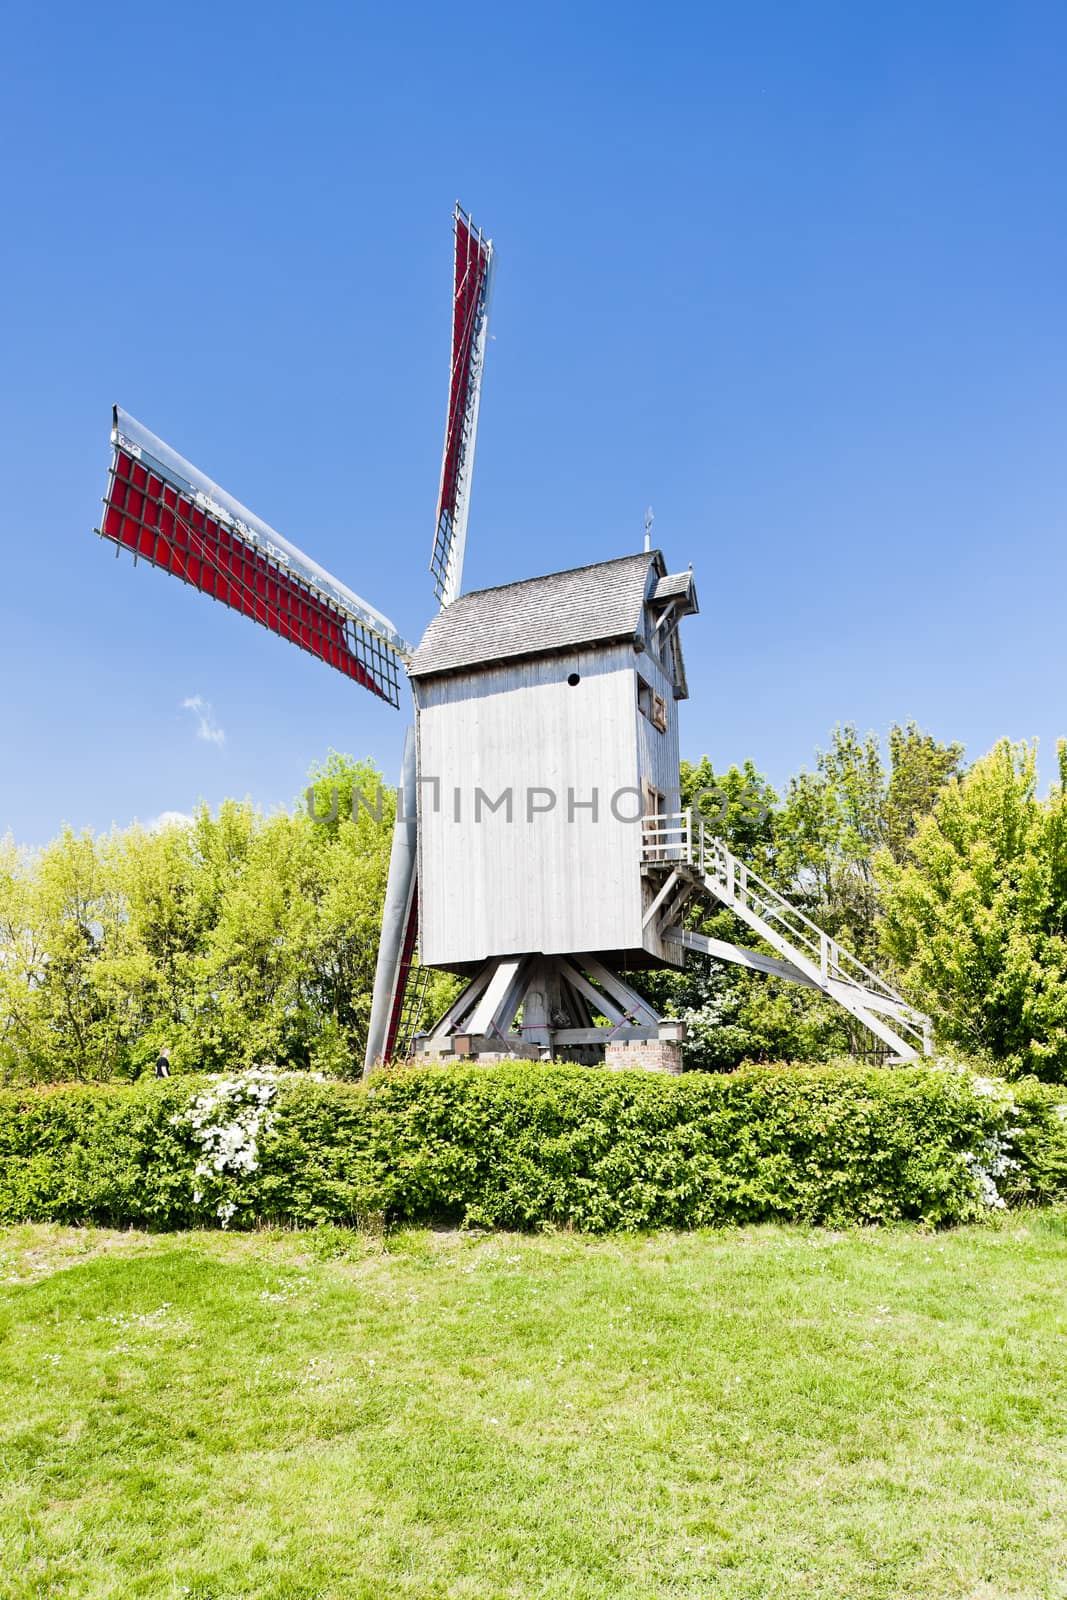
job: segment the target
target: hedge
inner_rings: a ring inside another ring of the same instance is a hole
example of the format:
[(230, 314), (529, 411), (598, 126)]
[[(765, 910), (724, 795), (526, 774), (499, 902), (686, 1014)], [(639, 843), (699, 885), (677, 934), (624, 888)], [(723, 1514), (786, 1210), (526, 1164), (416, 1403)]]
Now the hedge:
[(908, 1220), (942, 1226), (975, 1217), (985, 1205), (1050, 1200), (1067, 1194), (1067, 1126), (1053, 1090), (1032, 1082), (1002, 1087), (936, 1068), (758, 1067), (723, 1075), (688, 1074), (678, 1077), (520, 1063), (426, 1068), (379, 1076), (369, 1087), (290, 1074), (214, 1080), (187, 1077), (132, 1085), (66, 1086), (0, 1093), (0, 1221), (40, 1220), (143, 1227), (357, 1224), (369, 1219), (529, 1229), (567, 1227), (589, 1231), (677, 1228), (781, 1220), (840, 1225)]

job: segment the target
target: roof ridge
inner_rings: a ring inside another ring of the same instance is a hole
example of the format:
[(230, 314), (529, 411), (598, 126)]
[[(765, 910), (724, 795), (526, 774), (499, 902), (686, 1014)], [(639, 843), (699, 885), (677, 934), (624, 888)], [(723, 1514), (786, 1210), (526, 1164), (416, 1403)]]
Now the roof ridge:
[(442, 608), (438, 615), (450, 610), (462, 601), (478, 597), (545, 581), (550, 578), (565, 577), (581, 572), (592, 572), (605, 567), (620, 565), (628, 562), (645, 561), (651, 563), (657, 555), (666, 567), (665, 557), (659, 549), (653, 549), (591, 563), (581, 563), (571, 568), (556, 570), (546, 573), (532, 575), (528, 577), (459, 594), (449, 606)]

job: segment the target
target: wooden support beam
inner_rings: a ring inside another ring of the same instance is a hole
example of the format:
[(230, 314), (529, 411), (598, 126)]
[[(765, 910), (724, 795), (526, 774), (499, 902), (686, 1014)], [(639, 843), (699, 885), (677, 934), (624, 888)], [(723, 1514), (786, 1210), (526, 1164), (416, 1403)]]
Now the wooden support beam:
[(604, 1015), (610, 1022), (617, 1024), (625, 1022), (625, 1012), (609, 998), (600, 992), (573, 963), (565, 958), (559, 958), (560, 968), (568, 982), (591, 1004), (594, 1012)]
[(907, 1020), (908, 1008), (889, 998), (837, 979), (827, 979), (820, 984), (793, 963), (686, 930), (672, 928), (664, 937), (668, 942), (681, 943), (686, 948), (824, 992), (841, 1003), (850, 1000), (861, 1005), (866, 1010)]
[[(499, 960), (464, 1030), (472, 1034), (485, 1035), (490, 1028), (508, 995), (508, 991), (514, 986), (524, 958)], [(497, 1021), (502, 1033), (508, 1031), (512, 1018), (508, 1018), (502, 1027)]]
[[(474, 1056), (495, 1055), (537, 1061), (541, 1055), (541, 1048), (527, 1043), (516, 1034), (506, 1035), (502, 1038), (495, 1034), (471, 1034), (460, 1036), (470, 1042), (463, 1052), (463, 1056)], [(424, 1051), (423, 1054), (432, 1054), (436, 1059), (451, 1058), (452, 1051)]]
[(428, 1038), (433, 1041), (445, 1038), (457, 1029), (459, 1024), (470, 1010), (489, 982), (494, 970), (492, 963), (487, 963), (470, 981), (461, 992), (452, 1005), (435, 1025)]
[(654, 921), (659, 911), (672, 896), (680, 880), (676, 870), (672, 870), (644, 913), (642, 926), (647, 929)]
[(663, 911), (661, 919), (662, 923), (668, 927), (675, 924), (688, 903), (696, 891), (696, 885), (683, 878), (677, 891)]
[(669, 942), (676, 942), (693, 951), (816, 989), (821, 987), (791, 963), (780, 958), (768, 956), (722, 940), (715, 939), (687, 930), (673, 928), (663, 937)]
[(657, 1026), (661, 1019), (648, 1002), (618, 976), (597, 959), (590, 957), (581, 957), (589, 976), (596, 980), (625, 1012), (646, 1023)]
[(554, 1044), (561, 1046), (588, 1045), (608, 1045), (609, 1043), (628, 1040), (647, 1041), (657, 1039), (658, 1031), (653, 1027), (625, 1026), (614, 1028), (593, 1027), (586, 1028), (571, 1028), (554, 1030)]
[(521, 1036), (526, 1042), (546, 1048), (551, 1044), (552, 1011), (558, 1007), (559, 976), (550, 972), (549, 963), (542, 958), (532, 958), (521, 1003), (523, 1018)]
[(573, 986), (561, 972), (561, 990), (564, 1006), (575, 1025), (588, 1028), (593, 1026), (593, 1011), (586, 997)]

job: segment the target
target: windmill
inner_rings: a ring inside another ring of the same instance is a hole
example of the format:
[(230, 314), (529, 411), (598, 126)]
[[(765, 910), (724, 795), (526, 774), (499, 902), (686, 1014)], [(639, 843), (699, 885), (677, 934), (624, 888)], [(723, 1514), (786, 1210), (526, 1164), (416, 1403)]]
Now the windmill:
[[(728, 852), (695, 815), (680, 810), (677, 705), (688, 693), (678, 625), (698, 610), (692, 571), (672, 574), (650, 540), (650, 512), (643, 553), (463, 595), (462, 576), (495, 258), (493, 246), (457, 204), (454, 215), (453, 315), (448, 409), (430, 569), (439, 608), (417, 646), (404, 639), (386, 615), (326, 571), (124, 411), (114, 408), (111, 465), (99, 535), (262, 625), (398, 709), (406, 676), (414, 698), (415, 724), (407, 731), (369, 1029), (366, 1069), (397, 1054), (561, 1057), (678, 1069), (682, 1025), (657, 1013), (622, 974), (644, 966), (681, 966), (691, 950), (820, 989), (861, 1023), (899, 1060), (929, 1049), (927, 1020)], [(775, 956), (692, 934), (681, 923), (686, 905), (698, 894), (729, 906)], [(412, 975), (436, 967), (467, 979), (457, 1000), (426, 1032), (416, 1036), (411, 1010)]]

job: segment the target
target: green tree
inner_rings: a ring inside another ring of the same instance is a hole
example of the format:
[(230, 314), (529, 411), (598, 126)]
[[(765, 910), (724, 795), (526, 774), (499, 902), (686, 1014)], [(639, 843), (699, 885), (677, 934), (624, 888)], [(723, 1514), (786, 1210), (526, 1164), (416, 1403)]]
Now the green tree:
[(105, 840), (68, 830), (35, 856), (4, 848), (0, 870), (0, 1003), (2, 1007), (0, 1067), (6, 1076), (30, 1076), (42, 1079), (110, 1077), (119, 1069), (142, 1021), (135, 987), (114, 980), (135, 954), (132, 948), (126, 908)]
[(778, 822), (780, 888), (799, 903), (818, 924), (865, 959), (871, 953), (876, 938), (877, 896), (872, 861), (884, 838), (883, 810), (887, 784), (878, 738), (872, 732), (861, 738), (853, 724), (834, 728), (829, 749), (818, 753), (815, 772), (803, 771), (790, 781)]
[(775, 814), (779, 799), (771, 785), (750, 760), (717, 774), (709, 757), (703, 756), (699, 762), (691, 763), (683, 759), (680, 764), (680, 785), (682, 809), (696, 808), (704, 819), (706, 828), (725, 843), (727, 847), (763, 875), (771, 875), (774, 870), (777, 832)]
[[(258, 820), (249, 837), (240, 872), (222, 897), (205, 952), (206, 981), (200, 987), (212, 1000), (199, 1028), (213, 1059), (228, 1062), (274, 1061), (353, 1074), (362, 1066), (395, 809), (395, 794), (383, 787), (378, 769), (331, 752), (325, 767), (315, 768), (309, 778), (316, 792), (315, 820), (307, 808)], [(375, 800), (374, 809), (351, 805), (355, 790)], [(323, 785), (338, 790), (337, 816), (323, 789)]]
[(834, 728), (829, 749), (818, 752), (815, 772), (803, 771), (791, 780), (776, 824), (778, 887), (797, 902), (821, 926), (864, 960), (871, 961), (879, 951), (879, 886), (874, 864), (878, 852), (887, 847), (898, 858), (945, 783), (958, 771), (963, 749), (959, 744), (943, 745), (912, 722), (890, 727), (888, 771), (875, 733), (861, 737), (853, 724)]
[[(170, 1044), (175, 1068), (216, 1070), (265, 1061), (357, 1073), (362, 1063), (395, 807), (392, 791), (383, 790), (377, 818), (380, 775), (372, 766), (332, 753), (310, 780), (339, 788), (338, 816), (332, 822), (315, 823), (305, 807), (265, 817), (248, 803), (226, 802), (214, 813), (200, 806), (191, 824), (150, 831), (135, 827), (99, 837), (69, 832), (35, 854), (19, 851), (10, 838), (0, 841), (0, 1072), (7, 1080), (130, 1077), (149, 1069), (163, 1043)], [(351, 796), (357, 789), (374, 803), (352, 809)]]
[(961, 777), (951, 779), (935, 800), (931, 814), (918, 825), (901, 861), (887, 848), (876, 859), (884, 912), (881, 937), (884, 952), (899, 965), (909, 996), (936, 1016), (940, 1036), (966, 1050), (985, 1055), (1010, 1073), (1030, 1072), (1053, 1081), (1067, 1081), (1067, 747), (1059, 746), (1059, 779), (1045, 802), (1037, 797), (1036, 744), (1002, 742)]
[(385, 787), (381, 772), (369, 761), (360, 761), (331, 749), (324, 762), (315, 764), (309, 771), (306, 788), (296, 808), (298, 812), (304, 810), (331, 836), (335, 836), (345, 821), (366, 817), (390, 827), (395, 814), (396, 792)]
[(10, 834), (0, 839), (0, 1075), (6, 1082), (23, 1072), (32, 1075), (31, 1062), (41, 1061), (46, 1034), (39, 984), (44, 970), (45, 953), (34, 913), (33, 861), (28, 851), (19, 848)]
[(930, 813), (938, 795), (950, 779), (960, 775), (964, 747), (958, 743), (942, 744), (909, 720), (908, 723), (891, 727), (888, 740), (890, 759), (889, 775), (882, 803), (881, 839), (897, 861), (902, 860), (920, 821)]

